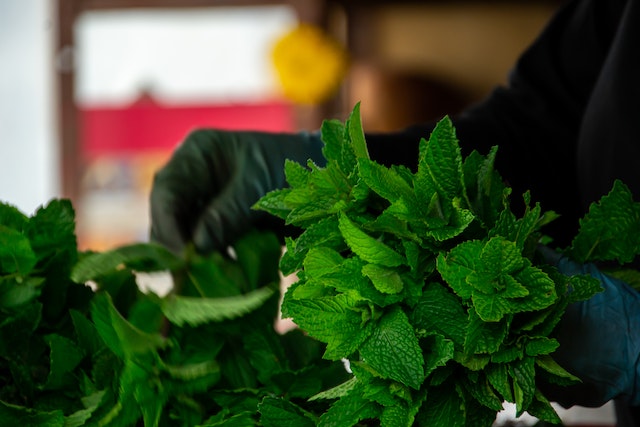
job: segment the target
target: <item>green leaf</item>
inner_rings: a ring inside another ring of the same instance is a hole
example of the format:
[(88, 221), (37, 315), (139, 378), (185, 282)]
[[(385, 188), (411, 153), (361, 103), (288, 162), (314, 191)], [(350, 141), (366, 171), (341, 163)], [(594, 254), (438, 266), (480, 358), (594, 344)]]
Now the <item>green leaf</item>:
[(242, 236), (234, 243), (234, 247), (237, 263), (247, 279), (248, 285), (247, 291), (251, 291), (271, 283), (275, 283), (280, 280), (279, 271), (277, 267), (282, 253), (282, 249), (279, 241), (275, 233), (255, 230), (252, 230)]
[(81, 409), (66, 417), (65, 416), (64, 427), (81, 427), (85, 425), (86, 421), (90, 419), (93, 414), (99, 407), (107, 391), (101, 390), (103, 391), (98, 391), (82, 398), (83, 405), (85, 409)]
[(357, 300), (345, 294), (340, 294), (334, 297), (324, 297), (311, 300), (303, 299), (299, 300), (293, 299), (286, 299), (286, 310), (292, 317), (294, 322), (311, 336), (328, 344), (324, 357), (330, 360), (337, 360), (348, 357), (354, 352), (371, 333), (371, 324), (363, 324), (361, 312), (356, 309)]
[(18, 231), (22, 231), (30, 219), (15, 206), (1, 201), (0, 202), (0, 224), (8, 228)]
[[(281, 219), (286, 220), (293, 208), (288, 201), (288, 198), (292, 191), (292, 188), (283, 188), (285, 189), (280, 189), (269, 192), (254, 204), (251, 208), (257, 210), (261, 210), (266, 212)], [(293, 163), (292, 161), (286, 161)]]
[(404, 257), (394, 250), (380, 241), (368, 235), (359, 228), (345, 215), (341, 214), (339, 218), (339, 228), (347, 244), (354, 253), (367, 262), (387, 267), (395, 267), (405, 263)]
[(535, 381), (535, 372), (534, 365), (537, 359), (533, 357), (524, 357), (523, 359), (517, 360), (509, 365), (509, 374), (513, 380), (513, 385), (516, 408), (516, 416), (520, 416), (526, 411), (533, 400), (536, 388)]
[(516, 281), (528, 289), (529, 295), (523, 298), (514, 298), (510, 300), (511, 304), (511, 312), (514, 313), (528, 311), (537, 311), (542, 310), (550, 306), (556, 302), (558, 297), (555, 288), (555, 283), (545, 271), (533, 266), (527, 266), (513, 276)]
[(620, 181), (616, 180), (610, 193), (600, 199), (600, 201), (591, 205), (589, 211), (580, 222), (580, 230), (573, 240), (568, 255), (578, 262), (618, 260), (622, 264), (631, 262), (640, 251), (640, 203), (634, 202), (632, 194), (628, 187)]
[(333, 216), (321, 220), (316, 223), (309, 226), (295, 241), (290, 238), (285, 238), (285, 241), (287, 249), (280, 263), (281, 272), (286, 275), (291, 274), (302, 268), (302, 263), (309, 249), (315, 246), (325, 246), (333, 249), (339, 251), (346, 248), (345, 244), (339, 229), (337, 216)]
[(182, 326), (186, 325), (195, 326), (211, 322), (219, 322), (223, 320), (232, 319), (244, 316), (262, 306), (275, 292), (272, 287), (263, 287), (246, 294), (220, 298), (207, 298), (170, 295), (160, 301), (162, 311), (169, 321), (178, 326)]
[(271, 397), (267, 397), (258, 405), (258, 410), (260, 414), (260, 423), (265, 427), (315, 427), (315, 418), (308, 412), (291, 402), (283, 399)]
[(317, 394), (308, 399), (309, 401), (320, 400), (325, 400), (323, 399), (331, 400), (340, 398), (348, 394), (357, 385), (359, 380), (355, 377), (351, 377), (350, 379), (330, 389)]
[(493, 146), (486, 158), (474, 150), (464, 161), (463, 168), (465, 187), (467, 194), (467, 199), (470, 201), (471, 209), (482, 221), (489, 228), (493, 227), (500, 213), (504, 208), (504, 200), (505, 186), (499, 173), (495, 170), (494, 165), (498, 147)]
[(20, 232), (6, 226), (0, 224), (0, 274), (5, 275), (16, 273), (20, 276), (25, 276), (30, 273), (36, 263), (37, 259), (30, 242), (28, 238)]
[(514, 402), (514, 398), (507, 364), (501, 363), (490, 363), (485, 370), (485, 373), (489, 382), (494, 389), (499, 393), (503, 400), (510, 402)]
[(64, 258), (55, 261), (61, 264), (65, 263), (65, 268), (70, 268), (77, 260), (77, 248), (75, 230), (75, 213), (70, 201), (54, 199), (50, 201), (47, 205), (39, 208), (36, 211), (25, 228), (25, 233), (29, 238), (33, 249), (40, 260), (51, 258), (59, 254)]
[(45, 335), (45, 340), (50, 348), (50, 368), (48, 378), (43, 388), (53, 390), (58, 389), (73, 381), (72, 375), (73, 371), (83, 358), (84, 354), (82, 348), (78, 347), (73, 341), (58, 334)]
[(323, 152), (324, 156), (328, 161), (329, 167), (334, 162), (344, 174), (349, 174), (356, 166), (356, 157), (352, 147), (346, 137), (347, 131), (344, 125), (339, 120), (324, 120), (321, 126), (321, 138), (324, 143)]
[(464, 405), (461, 394), (456, 385), (452, 383), (446, 383), (438, 387), (434, 387), (429, 390), (427, 397), (418, 416), (419, 425), (426, 425), (436, 427), (465, 427), (465, 418)]
[(7, 309), (13, 309), (33, 301), (40, 296), (45, 279), (40, 277), (28, 277), (22, 278), (10, 277), (0, 278), (0, 307)]
[(491, 354), (497, 352), (506, 337), (509, 330), (509, 324), (505, 319), (497, 322), (486, 322), (482, 320), (474, 309), (469, 309), (469, 318), (467, 332), (465, 339), (464, 348), (467, 353), (480, 353)]
[(178, 274), (178, 281), (174, 279), (176, 291), (186, 296), (195, 296), (209, 298), (215, 298), (235, 296), (248, 291), (250, 287), (248, 279), (239, 263), (233, 261), (218, 252), (205, 255), (194, 253), (188, 253), (187, 257), (188, 261), (184, 283), (180, 281), (180, 274)]
[(387, 427), (408, 427), (413, 425), (414, 418), (409, 409), (406, 405), (397, 404), (392, 406), (387, 406), (384, 408), (380, 417), (380, 425)]
[(481, 293), (474, 293), (473, 297), (473, 301), (476, 312), (482, 321), (489, 322), (499, 322), (507, 313), (511, 312), (511, 304), (509, 300), (498, 295), (489, 295)]
[(166, 347), (168, 343), (163, 337), (158, 334), (145, 333), (131, 324), (117, 311), (109, 294), (105, 293), (98, 293), (94, 298), (91, 305), (91, 315), (97, 331), (100, 336), (110, 350), (120, 358), (127, 356), (147, 356), (156, 354), (157, 350)]
[(466, 313), (461, 304), (459, 299), (442, 285), (438, 283), (429, 283), (424, 290), (423, 294), (413, 311), (412, 316), (412, 324), (419, 329), (424, 329), (427, 333), (432, 332), (438, 333), (454, 342), (460, 349), (464, 342), (468, 322)]
[(357, 425), (358, 422), (369, 419), (377, 419), (380, 415), (380, 407), (376, 404), (366, 399), (356, 390), (341, 398), (336, 402), (325, 412), (321, 415), (317, 424), (318, 427), (349, 427)]
[(473, 378), (467, 377), (463, 384), (465, 390), (479, 403), (483, 406), (491, 409), (496, 412), (503, 410), (503, 401), (497, 396), (488, 380), (484, 375), (480, 375), (479, 378)]
[(439, 334), (428, 335), (424, 340), (423, 349), (423, 355), (425, 363), (425, 370), (424, 368), (425, 377), (429, 377), (438, 367), (446, 366), (447, 363), (454, 358), (455, 350), (453, 341)]
[(579, 378), (571, 374), (562, 367), (549, 355), (542, 355), (535, 358), (535, 362), (537, 366), (538, 366), (547, 372), (557, 377), (566, 379), (572, 382), (580, 382)]
[(339, 269), (344, 260), (339, 252), (331, 248), (323, 246), (318, 247), (312, 247), (308, 252), (303, 262), (304, 272), (309, 279), (318, 279)]
[(534, 395), (534, 399), (528, 407), (527, 411), (531, 416), (535, 417), (541, 421), (553, 424), (562, 425), (562, 420), (547, 398), (538, 390), (536, 390)]
[(357, 159), (368, 159), (369, 155), (365, 139), (360, 113), (360, 103), (357, 102), (345, 124), (347, 129), (353, 150)]
[(374, 161), (367, 159), (360, 159), (358, 162), (359, 171), (361, 179), (375, 192), (390, 202), (394, 202), (402, 197), (407, 202), (411, 202), (416, 203), (413, 190), (405, 180), (393, 169), (383, 166)]
[(69, 314), (70, 314), (77, 340), (78, 345), (87, 352), (87, 354), (92, 355), (96, 353), (104, 347), (104, 344), (97, 332), (94, 324), (86, 317), (77, 310), (70, 310)]
[(366, 264), (362, 269), (362, 273), (371, 280), (378, 291), (387, 294), (396, 294), (402, 291), (404, 285), (402, 279), (396, 270), (384, 267), (374, 264)]
[(165, 247), (155, 243), (135, 243), (104, 252), (91, 254), (81, 259), (75, 266), (71, 274), (71, 279), (77, 283), (83, 283), (91, 280), (95, 280), (112, 272), (125, 267), (140, 271), (153, 272), (153, 271), (176, 270), (183, 266), (184, 262)]
[(306, 168), (301, 164), (297, 162), (287, 159), (285, 163), (284, 169), (287, 182), (291, 188), (295, 188), (302, 187), (306, 186), (309, 181), (310, 173), (310, 169)]
[(423, 139), (420, 144), (420, 150), (417, 176), (428, 176), (440, 195), (447, 200), (451, 200), (462, 196), (463, 185), (462, 162), (461, 152), (452, 122), (448, 117), (444, 117), (437, 124), (430, 136), (428, 141)]
[(559, 347), (559, 343), (556, 339), (545, 337), (537, 337), (531, 339), (526, 343), (525, 352), (528, 356), (535, 356), (551, 354)]
[(33, 409), (19, 406), (0, 401), (0, 424), (4, 426), (27, 426), (50, 427), (65, 427), (65, 422), (62, 410), (46, 411), (40, 411)]
[(447, 283), (458, 296), (465, 300), (470, 299), (473, 293), (473, 287), (467, 282), (467, 278), (476, 268), (476, 264), (484, 245), (481, 241), (471, 240), (460, 243), (447, 254), (442, 253), (438, 256), (437, 263), (437, 269)]
[(379, 320), (370, 337), (365, 341), (360, 350), (363, 360), (384, 377), (395, 380), (415, 389), (419, 389), (424, 381), (424, 359), (414, 331), (405, 313), (399, 309), (392, 309)]

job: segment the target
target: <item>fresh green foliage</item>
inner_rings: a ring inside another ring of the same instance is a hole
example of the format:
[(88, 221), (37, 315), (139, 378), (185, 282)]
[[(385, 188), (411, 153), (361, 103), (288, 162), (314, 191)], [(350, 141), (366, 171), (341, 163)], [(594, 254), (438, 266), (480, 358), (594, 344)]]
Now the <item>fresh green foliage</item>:
[[(494, 167), (497, 147), (485, 156), (475, 151), (463, 159), (452, 122), (446, 117), (439, 122), (428, 139), (420, 140), (418, 166), (415, 172), (398, 165), (386, 167), (370, 159), (360, 128), (358, 105), (345, 124), (328, 120), (322, 127), (326, 167), (286, 163), (285, 172), (290, 186), (265, 195), (255, 206), (303, 229), (299, 237), (286, 239), (287, 250), (280, 264), (285, 273), (297, 272), (299, 279), (285, 294), (282, 311), (310, 335), (327, 345), (324, 357), (330, 360), (348, 359), (355, 374), (344, 383), (313, 398), (330, 402), (332, 407), (318, 419), (318, 426), (350, 426), (375, 419), (383, 426), (490, 426), (505, 400), (516, 404), (518, 415), (526, 411), (547, 422), (561, 422), (538, 386), (540, 379), (565, 385), (578, 380), (552, 360), (559, 343), (550, 335), (569, 303), (589, 298), (601, 288), (595, 279), (585, 276), (565, 277), (536, 254), (542, 227), (557, 216), (532, 203), (528, 193), (521, 196), (525, 214), (518, 216), (511, 210), (511, 192)], [(617, 259), (628, 263), (640, 250), (640, 209), (620, 182), (582, 221), (580, 233), (566, 253), (581, 261)], [(285, 414), (269, 414), (284, 419)]]
[[(325, 409), (303, 412), (296, 408), (312, 396), (343, 381), (347, 375), (341, 363), (322, 360), (325, 346), (295, 330), (281, 336), (272, 328), (278, 312), (278, 290), (281, 247), (274, 234), (250, 232), (235, 244), (236, 259), (217, 253), (205, 256), (188, 251), (180, 257), (153, 243), (137, 243), (100, 253), (77, 252), (74, 213), (69, 201), (54, 200), (28, 217), (10, 205), (0, 203), (0, 425), (25, 425), (57, 427), (94, 426), (248, 426), (260, 424), (259, 405), (266, 414), (269, 408), (294, 408), (292, 414), (304, 414), (310, 426)], [(136, 281), (137, 273), (168, 270), (174, 277), (174, 290), (164, 297), (139, 291)], [(90, 281), (98, 288), (95, 292), (84, 283)]]
[[(326, 167), (288, 162), (283, 166), (290, 186), (268, 194), (255, 205), (303, 229), (300, 235), (285, 238), (287, 252), (281, 257), (280, 241), (270, 233), (251, 231), (234, 243), (234, 257), (222, 253), (198, 254), (189, 249), (179, 256), (154, 243), (136, 243), (100, 253), (77, 251), (73, 208), (67, 200), (53, 200), (29, 217), (11, 205), (0, 203), (0, 424), (58, 427), (103, 426), (297, 427), (302, 426), (490, 426), (504, 401), (515, 402), (519, 413), (527, 412), (552, 423), (560, 420), (537, 385), (541, 379), (563, 385), (579, 381), (552, 359), (558, 344), (552, 334), (568, 304), (589, 298), (601, 288), (591, 276), (564, 276), (537, 254), (542, 227), (555, 217), (523, 194), (524, 213), (518, 217), (511, 209), (511, 192), (495, 169), (496, 147), (485, 156), (475, 151), (463, 159), (451, 120), (443, 118), (428, 139), (420, 140), (418, 167), (414, 172), (400, 165), (387, 167), (370, 160), (357, 105), (347, 122), (327, 121), (322, 126)], [(619, 181), (608, 195), (592, 206), (571, 246), (563, 252), (580, 262), (617, 261), (624, 266), (640, 252), (640, 207)], [(278, 312), (280, 270), (286, 274), (297, 272), (299, 280), (288, 289), (282, 307), (282, 316), (293, 318), (302, 329), (278, 335), (272, 326)], [(175, 287), (165, 296), (140, 291), (135, 278), (142, 272), (169, 271)], [(640, 283), (640, 272), (627, 268), (612, 272), (630, 282)]]

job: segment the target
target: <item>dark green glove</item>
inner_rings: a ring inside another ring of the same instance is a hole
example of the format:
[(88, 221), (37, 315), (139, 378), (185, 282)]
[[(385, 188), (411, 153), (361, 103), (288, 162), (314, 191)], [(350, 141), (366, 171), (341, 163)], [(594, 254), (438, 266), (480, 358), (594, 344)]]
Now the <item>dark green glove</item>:
[(588, 300), (574, 303), (568, 307), (556, 331), (556, 337), (560, 345), (558, 349), (553, 355), (558, 362), (572, 373), (582, 379), (583, 383), (560, 390), (554, 390), (555, 400), (566, 407), (577, 405), (592, 407), (602, 405), (613, 398), (634, 406), (640, 405), (640, 293), (622, 281), (603, 273), (593, 263), (579, 264), (547, 248), (539, 248), (548, 263), (556, 266), (560, 272), (568, 276), (586, 274), (598, 279), (604, 290)]
[(151, 211), (151, 239), (160, 243), (177, 252), (181, 251), (187, 243), (192, 242), (198, 251), (205, 252), (224, 249), (252, 226), (272, 228), (283, 224), (274, 224), (277, 219), (263, 212), (252, 210), (251, 206), (269, 191), (285, 187), (284, 165), (286, 158), (305, 164), (309, 158), (323, 167), (322, 144), (318, 133), (281, 134), (203, 129), (192, 132), (176, 150), (170, 160), (155, 176), (150, 197)]

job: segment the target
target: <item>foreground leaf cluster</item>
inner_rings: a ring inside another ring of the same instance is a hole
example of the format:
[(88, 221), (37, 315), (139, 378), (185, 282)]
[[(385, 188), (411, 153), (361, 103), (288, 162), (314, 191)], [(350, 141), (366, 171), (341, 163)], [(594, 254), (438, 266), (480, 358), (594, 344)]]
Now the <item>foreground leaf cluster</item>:
[[(579, 380), (553, 361), (553, 353), (559, 345), (552, 334), (568, 304), (591, 297), (601, 289), (598, 281), (586, 276), (565, 277), (541, 259), (536, 249), (542, 240), (541, 228), (557, 216), (552, 212), (543, 212), (538, 203), (533, 204), (528, 193), (516, 202), (494, 166), (497, 148), (484, 155), (475, 151), (463, 158), (452, 122), (447, 116), (439, 122), (428, 139), (420, 140), (416, 171), (398, 165), (384, 166), (369, 158), (357, 105), (346, 122), (326, 121), (322, 128), (326, 166), (289, 162), (284, 166), (289, 186), (266, 195), (255, 206), (303, 229), (299, 237), (287, 238), (281, 268), (285, 274), (297, 272), (299, 280), (285, 294), (282, 311), (310, 335), (327, 345), (324, 357), (329, 360), (347, 359), (354, 375), (343, 384), (313, 398), (331, 402), (331, 408), (319, 418), (319, 426), (353, 426), (367, 420), (378, 420), (384, 426), (491, 426), (504, 401), (515, 403), (518, 415), (527, 412), (549, 423), (561, 421), (539, 386), (542, 381), (566, 386)], [(622, 183), (617, 183), (611, 194), (595, 205), (581, 224), (581, 232), (565, 253), (582, 262), (603, 258), (627, 262), (638, 252), (638, 208)]]
[[(0, 425), (62, 427), (91, 426), (251, 426), (260, 424), (259, 404), (269, 409), (269, 400), (275, 396), (301, 402), (346, 378), (342, 364), (322, 360), (323, 345), (295, 330), (281, 336), (272, 326), (278, 312), (280, 245), (274, 234), (251, 232), (235, 244), (235, 259), (217, 253), (204, 257), (188, 251), (180, 257), (155, 244), (133, 244), (102, 253), (79, 252), (76, 245), (74, 212), (68, 200), (54, 200), (28, 217), (9, 204), (0, 204)], [(174, 290), (165, 296), (141, 292), (135, 278), (141, 272), (168, 271), (174, 275)], [(84, 284), (90, 280), (95, 291)]]
[[(563, 385), (579, 381), (552, 360), (557, 344), (552, 333), (567, 305), (592, 296), (601, 286), (588, 276), (565, 277), (537, 256), (542, 226), (555, 217), (523, 195), (520, 216), (511, 210), (510, 192), (494, 169), (495, 149), (485, 155), (474, 152), (463, 159), (452, 124), (446, 117), (420, 145), (418, 170), (383, 166), (369, 159), (357, 105), (347, 122), (326, 121), (322, 129), (326, 166), (286, 162), (285, 170), (290, 187), (270, 193), (256, 205), (303, 229), (299, 236), (286, 238), (287, 253), (281, 258), (281, 244), (273, 234), (251, 231), (234, 244), (234, 254), (174, 254), (153, 243), (136, 243), (100, 253), (78, 252), (73, 208), (68, 200), (53, 200), (28, 217), (10, 204), (0, 203), (0, 424), (58, 427), (93, 426), (285, 427), (374, 425), (391, 426), (490, 426), (504, 401), (515, 402), (519, 413), (526, 411), (546, 421), (560, 422), (539, 386), (542, 380)], [(599, 261), (629, 263), (640, 251), (640, 205), (634, 202), (627, 187), (617, 181), (610, 194), (594, 205), (579, 225), (581, 230), (564, 254), (580, 262)], [(278, 312), (280, 271), (298, 274), (299, 280), (286, 293), (282, 307), (284, 317), (292, 317), (302, 329), (279, 335), (272, 326)], [(140, 273), (169, 272), (175, 281), (172, 291), (163, 296), (141, 291), (137, 281)], [(631, 284), (639, 283), (637, 270), (611, 271)]]

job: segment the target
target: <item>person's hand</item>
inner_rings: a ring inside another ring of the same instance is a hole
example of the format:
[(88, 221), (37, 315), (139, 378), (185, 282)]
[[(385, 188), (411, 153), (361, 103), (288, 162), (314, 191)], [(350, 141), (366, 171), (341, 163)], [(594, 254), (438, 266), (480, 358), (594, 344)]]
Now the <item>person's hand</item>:
[(581, 379), (582, 383), (559, 390), (553, 390), (551, 397), (566, 408), (575, 405), (590, 407), (599, 407), (613, 398), (634, 406), (640, 404), (639, 374), (640, 344), (640, 294), (627, 284), (602, 272), (592, 263), (580, 264), (552, 252), (547, 248), (543, 253), (548, 261), (556, 266), (560, 272), (568, 276), (586, 274), (598, 279), (604, 290), (588, 300), (574, 303), (568, 307), (556, 331), (556, 337), (560, 345), (558, 349), (553, 355), (557, 362), (567, 370)]
[(203, 129), (192, 132), (175, 151), (167, 164), (155, 174), (150, 198), (151, 212), (151, 240), (161, 243), (177, 253), (187, 244), (192, 242), (198, 251), (223, 250), (251, 226), (276, 226), (263, 223), (276, 220), (265, 213), (252, 210), (251, 206), (269, 191), (285, 187), (284, 165), (287, 158), (304, 164), (310, 159), (316, 162), (323, 162), (322, 143), (317, 133), (280, 134)]

